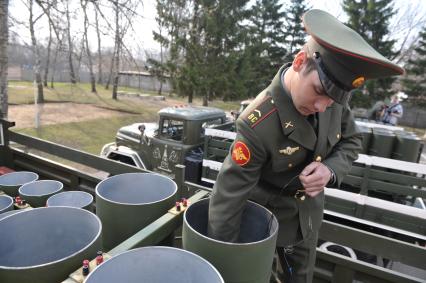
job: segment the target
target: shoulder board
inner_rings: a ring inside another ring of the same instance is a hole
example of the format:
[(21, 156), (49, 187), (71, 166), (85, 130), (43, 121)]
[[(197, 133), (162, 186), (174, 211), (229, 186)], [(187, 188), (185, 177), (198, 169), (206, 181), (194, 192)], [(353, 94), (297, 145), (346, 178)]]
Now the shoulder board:
[(264, 120), (270, 115), (276, 111), (277, 111), (277, 109), (274, 104), (273, 100), (271, 96), (267, 95), (262, 99), (257, 102), (255, 102), (251, 105), (249, 105), (249, 110), (248, 108), (246, 112), (245, 110), (242, 116), (241, 114), (241, 119), (252, 128), (256, 127), (259, 124)]

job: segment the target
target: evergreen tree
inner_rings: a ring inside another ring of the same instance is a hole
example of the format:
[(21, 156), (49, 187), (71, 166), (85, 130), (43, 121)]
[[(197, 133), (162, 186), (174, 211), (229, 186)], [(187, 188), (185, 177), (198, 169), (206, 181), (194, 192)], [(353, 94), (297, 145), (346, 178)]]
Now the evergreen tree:
[(286, 23), (285, 28), (285, 38), (287, 42), (287, 46), (288, 52), (286, 58), (288, 62), (292, 61), (295, 55), (301, 48), (305, 43), (306, 33), (303, 26), (302, 19), (304, 13), (310, 9), (307, 5), (304, 0), (291, 0), (289, 6), (285, 10)]
[[(373, 47), (384, 56), (390, 59), (395, 58), (398, 54), (394, 50), (395, 40), (386, 39), (389, 33), (389, 23), (391, 18), (396, 13), (393, 8), (394, 0), (343, 0), (342, 5), (344, 10), (349, 18), (347, 25), (356, 31)], [(378, 100), (382, 100), (391, 95), (392, 92), (391, 87), (396, 78), (383, 78), (385, 79), (370, 80), (365, 84), (366, 92), (369, 95), (368, 100), (373, 103)]]
[[(187, 96), (190, 103), (193, 96), (202, 96), (205, 106), (213, 97), (222, 97), (226, 99), (236, 99), (245, 94), (244, 81), (244, 71), (242, 67), (244, 58), (243, 51), (245, 30), (241, 23), (249, 16), (245, 7), (248, 0), (157, 0), (158, 22), (165, 31), (164, 33), (154, 33), (156, 40), (170, 51), (166, 65), (166, 68), (171, 77), (174, 89), (179, 95)], [(160, 64), (155, 64), (158, 70)]]
[(245, 52), (246, 58), (251, 58), (248, 65), (249, 75), (250, 79), (247, 80), (247, 87), (250, 91), (249, 95), (254, 96), (268, 85), (280, 66), (285, 62), (285, 56), (287, 52), (285, 47), (284, 20), (285, 13), (282, 10), (282, 4), (277, 0), (257, 0), (251, 11), (249, 30), (250, 37), (248, 39), (247, 46)]
[(208, 77), (208, 87), (207, 91), (204, 95), (204, 103), (215, 97), (221, 97), (225, 100), (234, 100), (239, 98), (246, 94), (244, 86), (245, 77), (241, 66), (243, 58), (243, 51), (246, 32), (243, 22), (250, 16), (246, 7), (248, 0), (204, 0), (202, 7), (203, 11), (204, 35), (203, 39), (205, 52), (205, 62), (206, 72), (209, 72)]
[(420, 33), (420, 37), (418, 43), (417, 43), (412, 56), (405, 67), (407, 76), (403, 80), (403, 85), (404, 91), (408, 96), (408, 101), (416, 105), (422, 106), (426, 106), (426, 43), (426, 25)]
[(161, 45), (161, 50), (160, 59), (150, 58), (147, 60), (152, 66), (154, 74), (161, 80), (163, 80), (165, 75), (170, 78), (173, 89), (179, 93), (179, 81), (184, 53), (185, 37), (189, 27), (189, 19), (188, 0), (157, 0), (156, 8), (157, 12), (156, 20), (160, 30), (153, 32), (154, 38)]

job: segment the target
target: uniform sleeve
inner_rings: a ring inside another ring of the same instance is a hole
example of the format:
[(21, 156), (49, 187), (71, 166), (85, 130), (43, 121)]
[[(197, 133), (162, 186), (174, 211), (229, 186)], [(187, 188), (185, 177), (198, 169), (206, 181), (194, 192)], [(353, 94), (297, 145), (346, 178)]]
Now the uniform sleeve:
[(263, 146), (253, 130), (242, 120), (238, 118), (237, 123), (237, 136), (222, 166), (215, 183), (210, 201), (209, 210), (208, 236), (218, 240), (230, 242), (237, 242), (239, 234), (242, 213), (250, 192), (259, 180), (261, 169), (266, 159), (266, 153)]
[(357, 128), (353, 116), (351, 112), (348, 108), (344, 108), (342, 114), (341, 131), (341, 138), (339, 142), (335, 145), (332, 152), (323, 162), (323, 163), (334, 171), (336, 179), (335, 185), (340, 186), (343, 179), (349, 172), (353, 162), (355, 160), (358, 158), (358, 154), (362, 149), (362, 135)]

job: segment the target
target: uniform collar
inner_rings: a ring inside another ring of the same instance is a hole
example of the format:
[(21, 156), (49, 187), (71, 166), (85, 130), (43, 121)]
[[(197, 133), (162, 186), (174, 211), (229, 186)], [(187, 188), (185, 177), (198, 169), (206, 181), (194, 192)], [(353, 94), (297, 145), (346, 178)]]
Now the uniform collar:
[(309, 150), (314, 150), (317, 139), (316, 133), (309, 122), (307, 121), (306, 117), (300, 114), (294, 106), (291, 96), (281, 80), (283, 74), (292, 64), (287, 64), (282, 66), (272, 81), (270, 87), (271, 91), (271, 95), (277, 108), (283, 132), (290, 139), (298, 143)]

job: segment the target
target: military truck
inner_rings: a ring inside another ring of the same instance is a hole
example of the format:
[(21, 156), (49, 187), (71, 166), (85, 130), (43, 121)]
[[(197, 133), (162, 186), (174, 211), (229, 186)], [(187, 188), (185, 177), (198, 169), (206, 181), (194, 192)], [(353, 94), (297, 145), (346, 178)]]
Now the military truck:
[[(227, 154), (235, 136), (235, 126), (234, 121), (250, 102), (250, 99), (242, 102), (239, 110), (232, 113), (234, 119), (229, 119), (224, 111), (216, 108), (184, 105), (165, 108), (159, 111), (159, 123), (137, 123), (120, 128), (116, 135), (116, 141), (105, 145), (102, 149), (100, 156), (144, 169), (150, 170), (173, 177), (175, 176), (175, 164), (183, 164), (187, 167), (185, 180), (211, 187), (222, 162)], [(364, 136), (362, 153), (382, 157), (412, 162), (419, 162), (423, 148), (423, 143), (416, 135), (406, 132), (402, 128), (376, 124), (365, 121), (356, 121)]]
[[(360, 194), (331, 189), (326, 189), (325, 220), (321, 228), (319, 238), (324, 242), (318, 248), (313, 282), (425, 282), (426, 258), (426, 210), (376, 199), (368, 195), (367, 191), (378, 190), (424, 198), (426, 185), (426, 165), (397, 161), (387, 164), (388, 160), (383, 161), (379, 158), (364, 156), (357, 166), (357, 170), (351, 173), (351, 182), (361, 188)], [(132, 172), (148, 172), (146, 170), (76, 150), (71, 148), (18, 133), (9, 129), (14, 124), (0, 119), (0, 168), (5, 167), (18, 171), (22, 170), (35, 172), (42, 178), (63, 181), (65, 190), (83, 190), (95, 196), (95, 187), (103, 179), (92, 174), (87, 170), (64, 164), (71, 161), (80, 166), (84, 166), (113, 175)], [(171, 211), (156, 220), (111, 250), (106, 252), (112, 256), (134, 248), (160, 244), (171, 235), (175, 235), (175, 244), (179, 246), (182, 221), (182, 214)], [(211, 189), (184, 180), (186, 166), (176, 165), (175, 180), (178, 186), (178, 197), (189, 197), (191, 203), (207, 196)], [(340, 247), (346, 247), (357, 251), (356, 256), (349, 252), (349, 257), (335, 253), (336, 244)], [(373, 264), (360, 259), (359, 251), (375, 256)], [(388, 166), (386, 174), (377, 168)], [(42, 156), (37, 152), (47, 153), (50, 157)], [(78, 282), (71, 277), (66, 282)], [(412, 175), (401, 174), (402, 169)], [(58, 163), (58, 157), (64, 160)]]
[(234, 123), (228, 120), (224, 111), (216, 108), (196, 106), (184, 105), (180, 106), (169, 107), (159, 110), (159, 119), (158, 123), (147, 123), (143, 122), (125, 126), (119, 129), (116, 136), (116, 141), (108, 144), (103, 147), (100, 155), (109, 159), (118, 161), (144, 169), (151, 170), (168, 176), (174, 178), (175, 174), (175, 165), (180, 164), (184, 164), (190, 168), (187, 172), (187, 179), (195, 181), (200, 179), (203, 150), (205, 139), (205, 129), (214, 125), (222, 125), (231, 131)]

